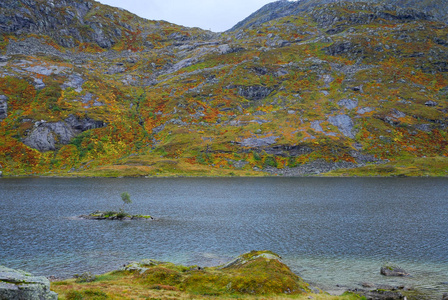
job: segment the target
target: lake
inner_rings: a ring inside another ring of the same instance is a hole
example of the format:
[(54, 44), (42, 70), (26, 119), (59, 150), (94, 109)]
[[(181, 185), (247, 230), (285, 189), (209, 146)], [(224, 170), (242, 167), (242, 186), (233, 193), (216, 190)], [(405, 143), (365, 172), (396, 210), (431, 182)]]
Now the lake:
[[(342, 290), (348, 287), (359, 287), (360, 282), (402, 284), (432, 292), (439, 300), (444, 292), (448, 292), (448, 178), (196, 178), (116, 179), (2, 178), (0, 182), (0, 264), (9, 267), (23, 269), (38, 275), (67, 277), (88, 271), (96, 274), (116, 269), (128, 262), (148, 258), (190, 265), (210, 266), (224, 263), (236, 256), (251, 250), (270, 250), (280, 254), (289, 266), (304, 279), (330, 291)], [(107, 221), (79, 220), (76, 216), (99, 210), (116, 210), (122, 206), (120, 194), (128, 191), (133, 202), (125, 208), (130, 213), (149, 214), (155, 217), (155, 221)], [(395, 263), (413, 275), (406, 278), (385, 278), (378, 273), (384, 262)]]

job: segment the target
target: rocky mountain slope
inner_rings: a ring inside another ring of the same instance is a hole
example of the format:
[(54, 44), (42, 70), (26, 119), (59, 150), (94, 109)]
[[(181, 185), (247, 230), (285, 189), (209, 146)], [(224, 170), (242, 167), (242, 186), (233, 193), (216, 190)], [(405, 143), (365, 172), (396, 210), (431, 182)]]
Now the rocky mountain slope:
[(303, 11), (290, 8), (307, 2), (277, 2), (270, 5), (279, 13), (277, 17), (261, 17), (266, 7), (256, 13), (258, 23), (247, 22), (233, 30), (222, 34), (142, 19), (126, 11), (91, 1), (5, 0), (0, 5), (0, 169), (6, 175), (43, 174), (103, 176), (228, 175), (256, 176), (265, 174), (302, 175), (332, 171), (337, 175), (447, 175), (448, 27), (434, 16), (417, 9), (406, 9), (388, 4), (340, 2), (313, 6)]
[[(308, 12), (314, 8), (322, 5), (341, 2), (340, 0), (306, 0), (294, 1), (280, 0), (266, 5), (234, 26), (234, 27), (228, 31), (233, 31), (252, 26), (256, 26), (269, 21), (283, 17), (294, 15), (299, 15), (305, 12)], [(396, 1), (386, 0), (347, 0), (346, 2), (358, 3), (356, 2), (390, 5), (395, 6), (390, 8), (387, 10), (395, 11), (400, 14), (408, 14), (410, 13), (409, 9), (416, 10), (426, 13), (435, 19), (442, 22), (447, 22), (448, 10), (448, 1), (444, 0), (427, 0), (423, 1), (409, 0), (400, 0)], [(390, 17), (394, 15), (392, 13)]]

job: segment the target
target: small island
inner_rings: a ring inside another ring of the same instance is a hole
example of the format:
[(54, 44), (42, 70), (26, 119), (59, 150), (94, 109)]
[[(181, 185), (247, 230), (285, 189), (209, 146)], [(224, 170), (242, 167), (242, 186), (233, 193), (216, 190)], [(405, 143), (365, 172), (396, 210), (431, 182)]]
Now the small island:
[(147, 215), (131, 215), (123, 211), (109, 211), (105, 212), (97, 211), (87, 215), (83, 215), (79, 216), (79, 218), (91, 220), (123, 220), (121, 221), (128, 220), (153, 220), (155, 219), (151, 216)]
[(87, 215), (80, 215), (79, 218), (91, 220), (123, 220), (121, 221), (128, 220), (154, 220), (153, 216), (147, 215), (133, 215), (129, 214), (124, 211), (124, 205), (132, 203), (129, 193), (125, 192), (121, 194), (121, 198), (123, 202), (123, 207), (118, 210), (120, 211), (106, 211), (104, 212), (100, 211), (96, 211)]

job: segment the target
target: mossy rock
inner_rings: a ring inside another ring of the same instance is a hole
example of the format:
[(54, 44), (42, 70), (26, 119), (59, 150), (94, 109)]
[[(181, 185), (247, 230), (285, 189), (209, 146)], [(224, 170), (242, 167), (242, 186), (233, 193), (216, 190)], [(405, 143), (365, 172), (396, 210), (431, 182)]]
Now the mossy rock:
[(139, 263), (133, 263), (125, 267), (124, 270), (135, 274), (141, 283), (151, 288), (155, 286), (169, 286), (191, 294), (216, 296), (221, 295), (238, 294), (261, 295), (286, 294), (298, 294), (310, 291), (308, 284), (290, 270), (289, 267), (282, 263), (279, 255), (269, 251), (253, 251), (242, 255), (222, 266), (206, 268), (202, 268), (195, 266), (188, 267), (182, 266), (150, 260), (146, 260)]

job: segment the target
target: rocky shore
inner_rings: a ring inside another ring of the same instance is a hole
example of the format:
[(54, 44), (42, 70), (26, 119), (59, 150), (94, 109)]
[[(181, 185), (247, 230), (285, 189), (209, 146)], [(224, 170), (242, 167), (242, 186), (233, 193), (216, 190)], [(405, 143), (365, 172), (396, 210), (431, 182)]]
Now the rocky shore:
[[(136, 296), (151, 298), (163, 298), (168, 292), (175, 299), (193, 296), (197, 299), (208, 299), (211, 295), (224, 299), (237, 296), (243, 298), (258, 295), (275, 295), (276, 299), (336, 299), (353, 300), (357, 299), (386, 300), (404, 299), (411, 300), (429, 299), (440, 300), (448, 300), (448, 294), (436, 296), (424, 294), (417, 290), (403, 285), (397, 286), (362, 282), (361, 288), (347, 289), (343, 295), (337, 296), (331, 296), (317, 287), (311, 285), (295, 274), (283, 263), (280, 256), (270, 251), (252, 251), (237, 257), (228, 263), (214, 267), (184, 266), (148, 259), (128, 264), (118, 270), (98, 276), (87, 273), (80, 275), (75, 275), (73, 279), (63, 280), (54, 280), (50, 291), (50, 283), (47, 278), (33, 275), (19, 270), (15, 270), (0, 266), (0, 299), (52, 300), (58, 298), (58, 294), (65, 299), (91, 299), (90, 295), (101, 296), (97, 299), (108, 299), (110, 293), (121, 299), (120, 290), (124, 290), (123, 299), (132, 299)], [(408, 272), (396, 266), (384, 265), (381, 269), (381, 274), (385, 276), (409, 276)], [(135, 290), (132, 295), (126, 294), (129, 289)]]

